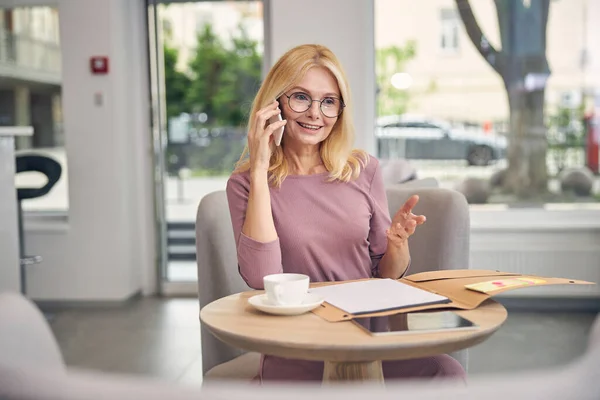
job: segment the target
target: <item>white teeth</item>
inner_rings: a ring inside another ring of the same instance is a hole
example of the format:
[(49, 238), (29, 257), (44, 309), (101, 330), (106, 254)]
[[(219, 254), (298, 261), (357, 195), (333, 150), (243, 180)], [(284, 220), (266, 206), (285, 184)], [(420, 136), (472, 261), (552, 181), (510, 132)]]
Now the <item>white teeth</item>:
[(315, 130), (317, 130), (321, 127), (319, 126), (312, 125), (300, 123), (298, 121), (299, 125), (300, 125), (305, 128)]

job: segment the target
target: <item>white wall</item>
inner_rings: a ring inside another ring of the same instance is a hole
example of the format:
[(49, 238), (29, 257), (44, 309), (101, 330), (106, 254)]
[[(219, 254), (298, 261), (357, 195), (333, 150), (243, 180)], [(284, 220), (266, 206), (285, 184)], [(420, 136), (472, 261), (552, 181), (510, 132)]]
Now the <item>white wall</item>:
[(306, 0), (302, 1), (270, 0), (266, 5), (265, 13), (269, 14), (267, 18), (272, 24), (267, 30), (267, 51), (270, 56), (270, 65), (274, 64), (281, 55), (294, 46), (307, 43), (315, 43), (324, 45), (330, 48), (340, 60), (348, 77), (352, 94), (356, 132), (356, 147), (362, 148), (374, 154), (375, 144), (373, 133), (375, 110), (375, 78), (373, 53), (374, 48), (373, 0)]
[[(28, 273), (29, 296), (39, 300), (123, 300), (143, 289), (151, 292), (155, 281), (155, 261), (151, 139), (150, 135), (145, 21), (146, 9), (143, 1), (117, 0), (55, 0), (59, 7), (60, 37), (62, 49), (63, 78), (62, 91), (69, 188), (69, 214), (67, 223), (28, 230), (27, 238), (28, 253), (41, 255), (45, 262)], [(89, 56), (104, 55), (110, 57), (110, 73), (106, 76), (92, 76), (89, 70)], [(44, 3), (39, 1), (4, 1), (0, 4), (9, 6)], [(96, 103), (99, 96), (103, 104)]]
[[(496, 210), (476, 207), (471, 210), (470, 268), (498, 270), (549, 277), (559, 277), (600, 283), (600, 245), (600, 209), (592, 207), (588, 209), (565, 209), (559, 205), (549, 205), (544, 209), (518, 209)], [(502, 294), (502, 297), (555, 297), (600, 298), (600, 285), (555, 285), (521, 289)]]

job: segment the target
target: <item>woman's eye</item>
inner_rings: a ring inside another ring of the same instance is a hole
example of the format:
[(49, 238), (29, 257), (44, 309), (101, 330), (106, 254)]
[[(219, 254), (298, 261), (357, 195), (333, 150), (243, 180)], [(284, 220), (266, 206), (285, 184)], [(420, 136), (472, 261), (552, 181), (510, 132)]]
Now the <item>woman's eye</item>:
[(300, 93), (296, 94), (295, 93), (295, 97), (297, 100), (304, 101), (308, 100), (308, 99), (307, 95)]
[(328, 106), (332, 106), (336, 104), (336, 99), (334, 98), (325, 98), (323, 101), (324, 104)]

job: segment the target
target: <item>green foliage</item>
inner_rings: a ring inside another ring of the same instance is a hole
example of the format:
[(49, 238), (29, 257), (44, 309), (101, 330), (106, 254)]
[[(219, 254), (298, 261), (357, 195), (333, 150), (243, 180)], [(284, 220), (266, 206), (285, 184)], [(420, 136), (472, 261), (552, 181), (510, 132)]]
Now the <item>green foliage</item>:
[(584, 118), (584, 107), (582, 102), (581, 106), (574, 108), (559, 106), (553, 114), (549, 118), (548, 129), (548, 139), (550, 147), (557, 145), (571, 147), (583, 146), (585, 141), (585, 131), (583, 122)]
[[(197, 37), (197, 46), (185, 73), (176, 70), (178, 51), (168, 45), (164, 45), (164, 54), (167, 118), (177, 117), (184, 112), (192, 116), (188, 129), (190, 144), (170, 144), (167, 152), (174, 161), (168, 165), (169, 173), (176, 174), (178, 169), (184, 167), (193, 169), (193, 174), (216, 175), (229, 174), (242, 151), (246, 140), (244, 128), (246, 124), (252, 101), (260, 85), (262, 65), (262, 56), (258, 49), (258, 43), (249, 37), (243, 25), (239, 25), (228, 46), (216, 33), (211, 24), (206, 24)], [(202, 113), (206, 114), (206, 120), (195, 118)], [(166, 31), (165, 36), (170, 37)]]
[(238, 26), (238, 31), (233, 39), (233, 46), (229, 49), (225, 48), (223, 42), (215, 33), (211, 24), (206, 24), (203, 31), (198, 35), (196, 53), (190, 64), (190, 71), (192, 75), (192, 80), (187, 93), (186, 99), (191, 112), (208, 114), (208, 126), (242, 126), (246, 121), (251, 103), (259, 86), (261, 75), (261, 68), (262, 58), (257, 49), (257, 42), (249, 38), (243, 26)]
[(234, 164), (238, 159), (243, 149), (245, 142), (245, 136), (241, 137), (235, 135), (235, 132), (228, 132), (227, 136), (221, 136), (211, 139), (210, 144), (205, 147), (196, 147), (193, 152), (189, 152), (188, 165), (194, 171), (194, 175), (211, 175), (215, 176), (232, 174)]
[(415, 57), (416, 47), (414, 41), (409, 41), (403, 47), (391, 46), (376, 50), (376, 78), (378, 90), (377, 112), (377, 116), (404, 114), (407, 108), (409, 103), (409, 91), (396, 89), (391, 83), (391, 79), (394, 74), (404, 71), (406, 63)]
[(576, 165), (581, 165), (585, 149), (586, 134), (584, 120), (584, 106), (582, 102), (580, 107), (574, 108), (561, 106), (557, 107), (556, 111), (549, 116), (547, 136), (548, 144), (548, 157), (553, 160), (559, 173), (569, 166)]
[(164, 60), (164, 70), (166, 93), (165, 92), (167, 112), (167, 118), (173, 117), (187, 111), (187, 105), (185, 101), (187, 91), (190, 84), (190, 79), (183, 73), (176, 70), (176, 65), (178, 58), (178, 50), (166, 44), (163, 46)]

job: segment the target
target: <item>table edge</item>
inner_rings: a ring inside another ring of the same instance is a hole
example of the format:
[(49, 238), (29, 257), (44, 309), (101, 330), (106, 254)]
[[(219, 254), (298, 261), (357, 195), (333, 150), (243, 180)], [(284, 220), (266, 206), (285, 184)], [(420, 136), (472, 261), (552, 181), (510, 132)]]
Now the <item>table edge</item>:
[[(279, 342), (261, 339), (249, 339), (245, 336), (229, 332), (210, 325), (202, 318), (203, 308), (199, 314), (200, 321), (213, 335), (226, 344), (249, 351), (281, 357), (284, 352), (286, 356), (293, 353), (298, 359), (320, 361), (371, 361), (372, 357), (363, 357), (361, 353), (371, 353), (379, 354), (378, 360), (396, 360), (403, 359), (396, 354), (386, 357), (386, 353), (396, 353), (404, 351), (410, 353), (416, 346), (398, 346), (398, 343), (390, 343), (374, 344), (367, 348), (358, 349), (354, 346), (343, 345), (337, 346), (320, 346), (316, 344), (302, 344)], [(459, 340), (447, 343), (442, 340), (433, 340), (422, 343), (431, 348), (438, 346), (443, 347), (455, 347), (450, 352), (472, 347), (483, 342), (499, 329), (507, 320), (508, 313), (505, 307), (499, 302), (490, 298), (479, 306), (492, 303), (503, 312), (502, 319), (497, 325), (464, 334)], [(456, 313), (468, 312), (476, 309), (477, 307), (471, 310), (455, 309)], [(353, 323), (350, 321), (342, 321), (338, 322), (328, 322), (333, 324), (344, 323)], [(446, 352), (438, 352), (434, 354), (443, 354)], [(419, 358), (417, 356), (406, 358)], [(237, 293), (241, 295), (247, 292)], [(339, 355), (345, 353), (344, 357)], [(322, 318), (316, 315), (317, 318)]]

